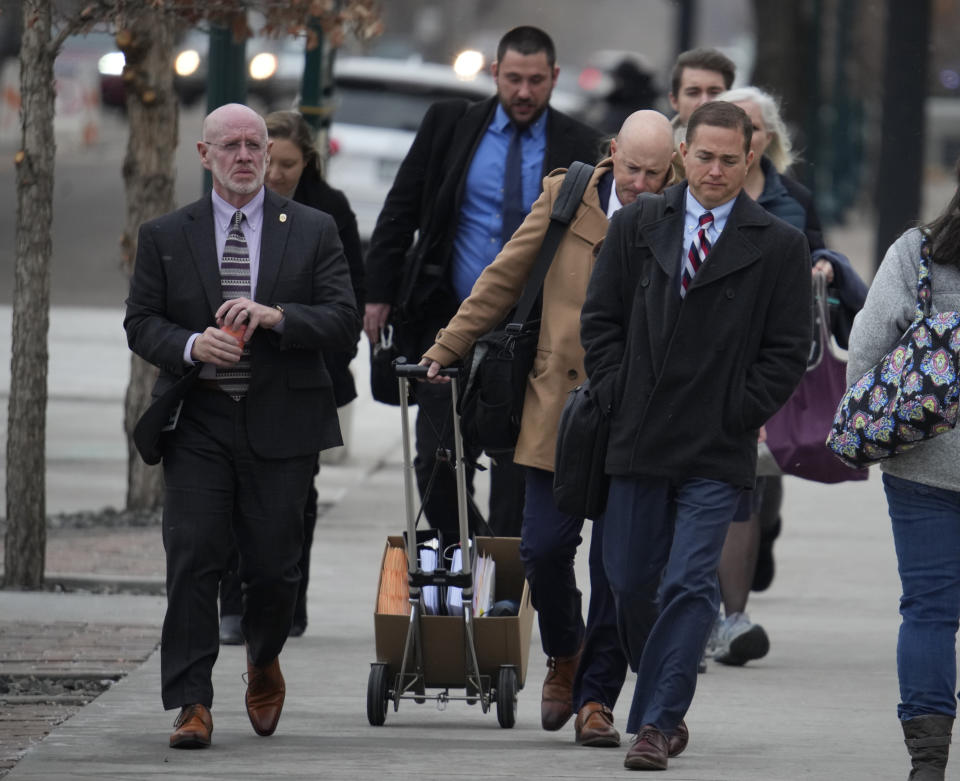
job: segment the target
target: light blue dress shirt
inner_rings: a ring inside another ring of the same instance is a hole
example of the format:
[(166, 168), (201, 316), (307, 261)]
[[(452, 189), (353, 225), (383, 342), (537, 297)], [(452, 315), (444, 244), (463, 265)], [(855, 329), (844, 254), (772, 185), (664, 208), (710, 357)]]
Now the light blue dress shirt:
[[(454, 290), (461, 301), (468, 297), (475, 281), (501, 250), (503, 187), (506, 157), (514, 128), (504, 108), (498, 103), (494, 116), (478, 146), (468, 170), (455, 240), (451, 273)], [(523, 198), (525, 213), (529, 211), (541, 191), (542, 169), (546, 145), (546, 131), (547, 111), (524, 130), (521, 137)]]
[(723, 230), (736, 200), (736, 196), (720, 206), (708, 210), (694, 197), (688, 187), (686, 191), (684, 229), (682, 253), (679, 261), (681, 271), (691, 245), (694, 240), (699, 229), (699, 219), (702, 214), (709, 211), (713, 216), (713, 222), (706, 227), (706, 237), (710, 243), (711, 247), (715, 245)]

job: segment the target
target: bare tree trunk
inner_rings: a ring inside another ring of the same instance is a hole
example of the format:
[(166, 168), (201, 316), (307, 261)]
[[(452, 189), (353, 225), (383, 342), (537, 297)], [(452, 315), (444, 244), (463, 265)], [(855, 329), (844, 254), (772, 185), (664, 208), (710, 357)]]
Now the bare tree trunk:
[[(132, 273), (136, 252), (137, 229), (144, 221), (171, 211), (174, 206), (174, 161), (178, 136), (178, 103), (174, 92), (172, 63), (175, 28), (175, 18), (144, 4), (141, 9), (132, 12), (119, 22), (117, 39), (126, 56), (127, 107), (129, 132), (127, 152), (123, 167), (127, 207), (123, 244), (127, 271)], [(163, 489), (161, 467), (144, 465), (132, 442), (133, 427), (150, 402), (150, 394), (158, 370), (136, 356), (132, 356), (130, 380), (125, 399), (125, 429), (128, 440), (128, 477), (127, 506), (131, 509), (149, 509), (161, 506)]]
[(48, 359), (47, 340), (49, 321), (49, 265), (52, 252), (51, 234), (55, 144), (53, 124), (55, 96), (53, 66), (55, 51), (51, 44), (52, 20), (50, 0), (23, 0), (23, 23), (20, 58), (22, 145), (15, 158), (17, 165), (17, 201), (15, 277), (13, 304), (12, 352), (7, 444), (5, 566), (5, 587), (39, 588), (44, 581), (46, 524), (45, 491), (45, 445)]

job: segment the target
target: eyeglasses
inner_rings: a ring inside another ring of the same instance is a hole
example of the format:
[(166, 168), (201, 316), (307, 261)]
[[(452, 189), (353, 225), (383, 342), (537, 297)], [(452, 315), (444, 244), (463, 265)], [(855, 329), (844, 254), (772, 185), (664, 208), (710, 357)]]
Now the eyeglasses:
[(230, 154), (235, 154), (239, 152), (244, 145), (252, 155), (258, 155), (264, 152), (266, 148), (265, 144), (255, 141), (233, 141), (226, 143), (222, 143), (207, 141), (203, 141), (203, 143), (220, 148)]

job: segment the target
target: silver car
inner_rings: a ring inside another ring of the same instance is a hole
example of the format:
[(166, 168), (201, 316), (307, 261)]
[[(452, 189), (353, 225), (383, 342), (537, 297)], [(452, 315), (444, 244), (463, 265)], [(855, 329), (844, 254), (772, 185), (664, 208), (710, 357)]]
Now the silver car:
[(334, 96), (333, 119), (330, 130), (330, 156), (327, 168), (327, 178), (331, 185), (345, 193), (357, 217), (361, 240), (367, 243), (400, 164), (408, 152), (426, 110), (435, 101), (451, 98), (484, 99), (496, 93), (494, 82), (488, 74), (481, 73), (468, 80), (460, 80), (450, 65), (368, 57), (338, 57), (334, 63)]

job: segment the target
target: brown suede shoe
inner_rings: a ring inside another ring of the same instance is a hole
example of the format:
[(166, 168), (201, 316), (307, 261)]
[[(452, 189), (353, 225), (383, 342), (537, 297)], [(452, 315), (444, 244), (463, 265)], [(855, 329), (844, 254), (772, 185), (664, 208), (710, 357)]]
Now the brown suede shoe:
[(575, 723), (575, 740), (577, 744), (590, 747), (618, 747), (620, 743), (620, 735), (613, 725), (614, 718), (610, 708), (598, 702), (588, 702), (579, 710)]
[(277, 726), (285, 699), (285, 684), (277, 658), (264, 667), (257, 667), (248, 660), (247, 690), (245, 700), (248, 715), (255, 732), (262, 737), (272, 735)]
[(541, 718), (543, 730), (554, 731), (561, 729), (573, 714), (572, 695), (573, 681), (581, 655), (579, 650), (576, 655), (565, 657), (549, 657), (546, 662), (549, 670), (542, 685)]
[(212, 717), (208, 708), (201, 704), (183, 706), (173, 725), (176, 730), (170, 735), (169, 744), (171, 748), (185, 749), (204, 748), (210, 746), (213, 727)]
[(665, 734), (652, 725), (644, 725), (640, 729), (629, 749), (624, 761), (624, 767), (633, 770), (666, 770), (668, 762), (668, 742)]
[(677, 756), (685, 750), (689, 741), (689, 731), (683, 720), (682, 720), (668, 738), (668, 756), (672, 758)]

